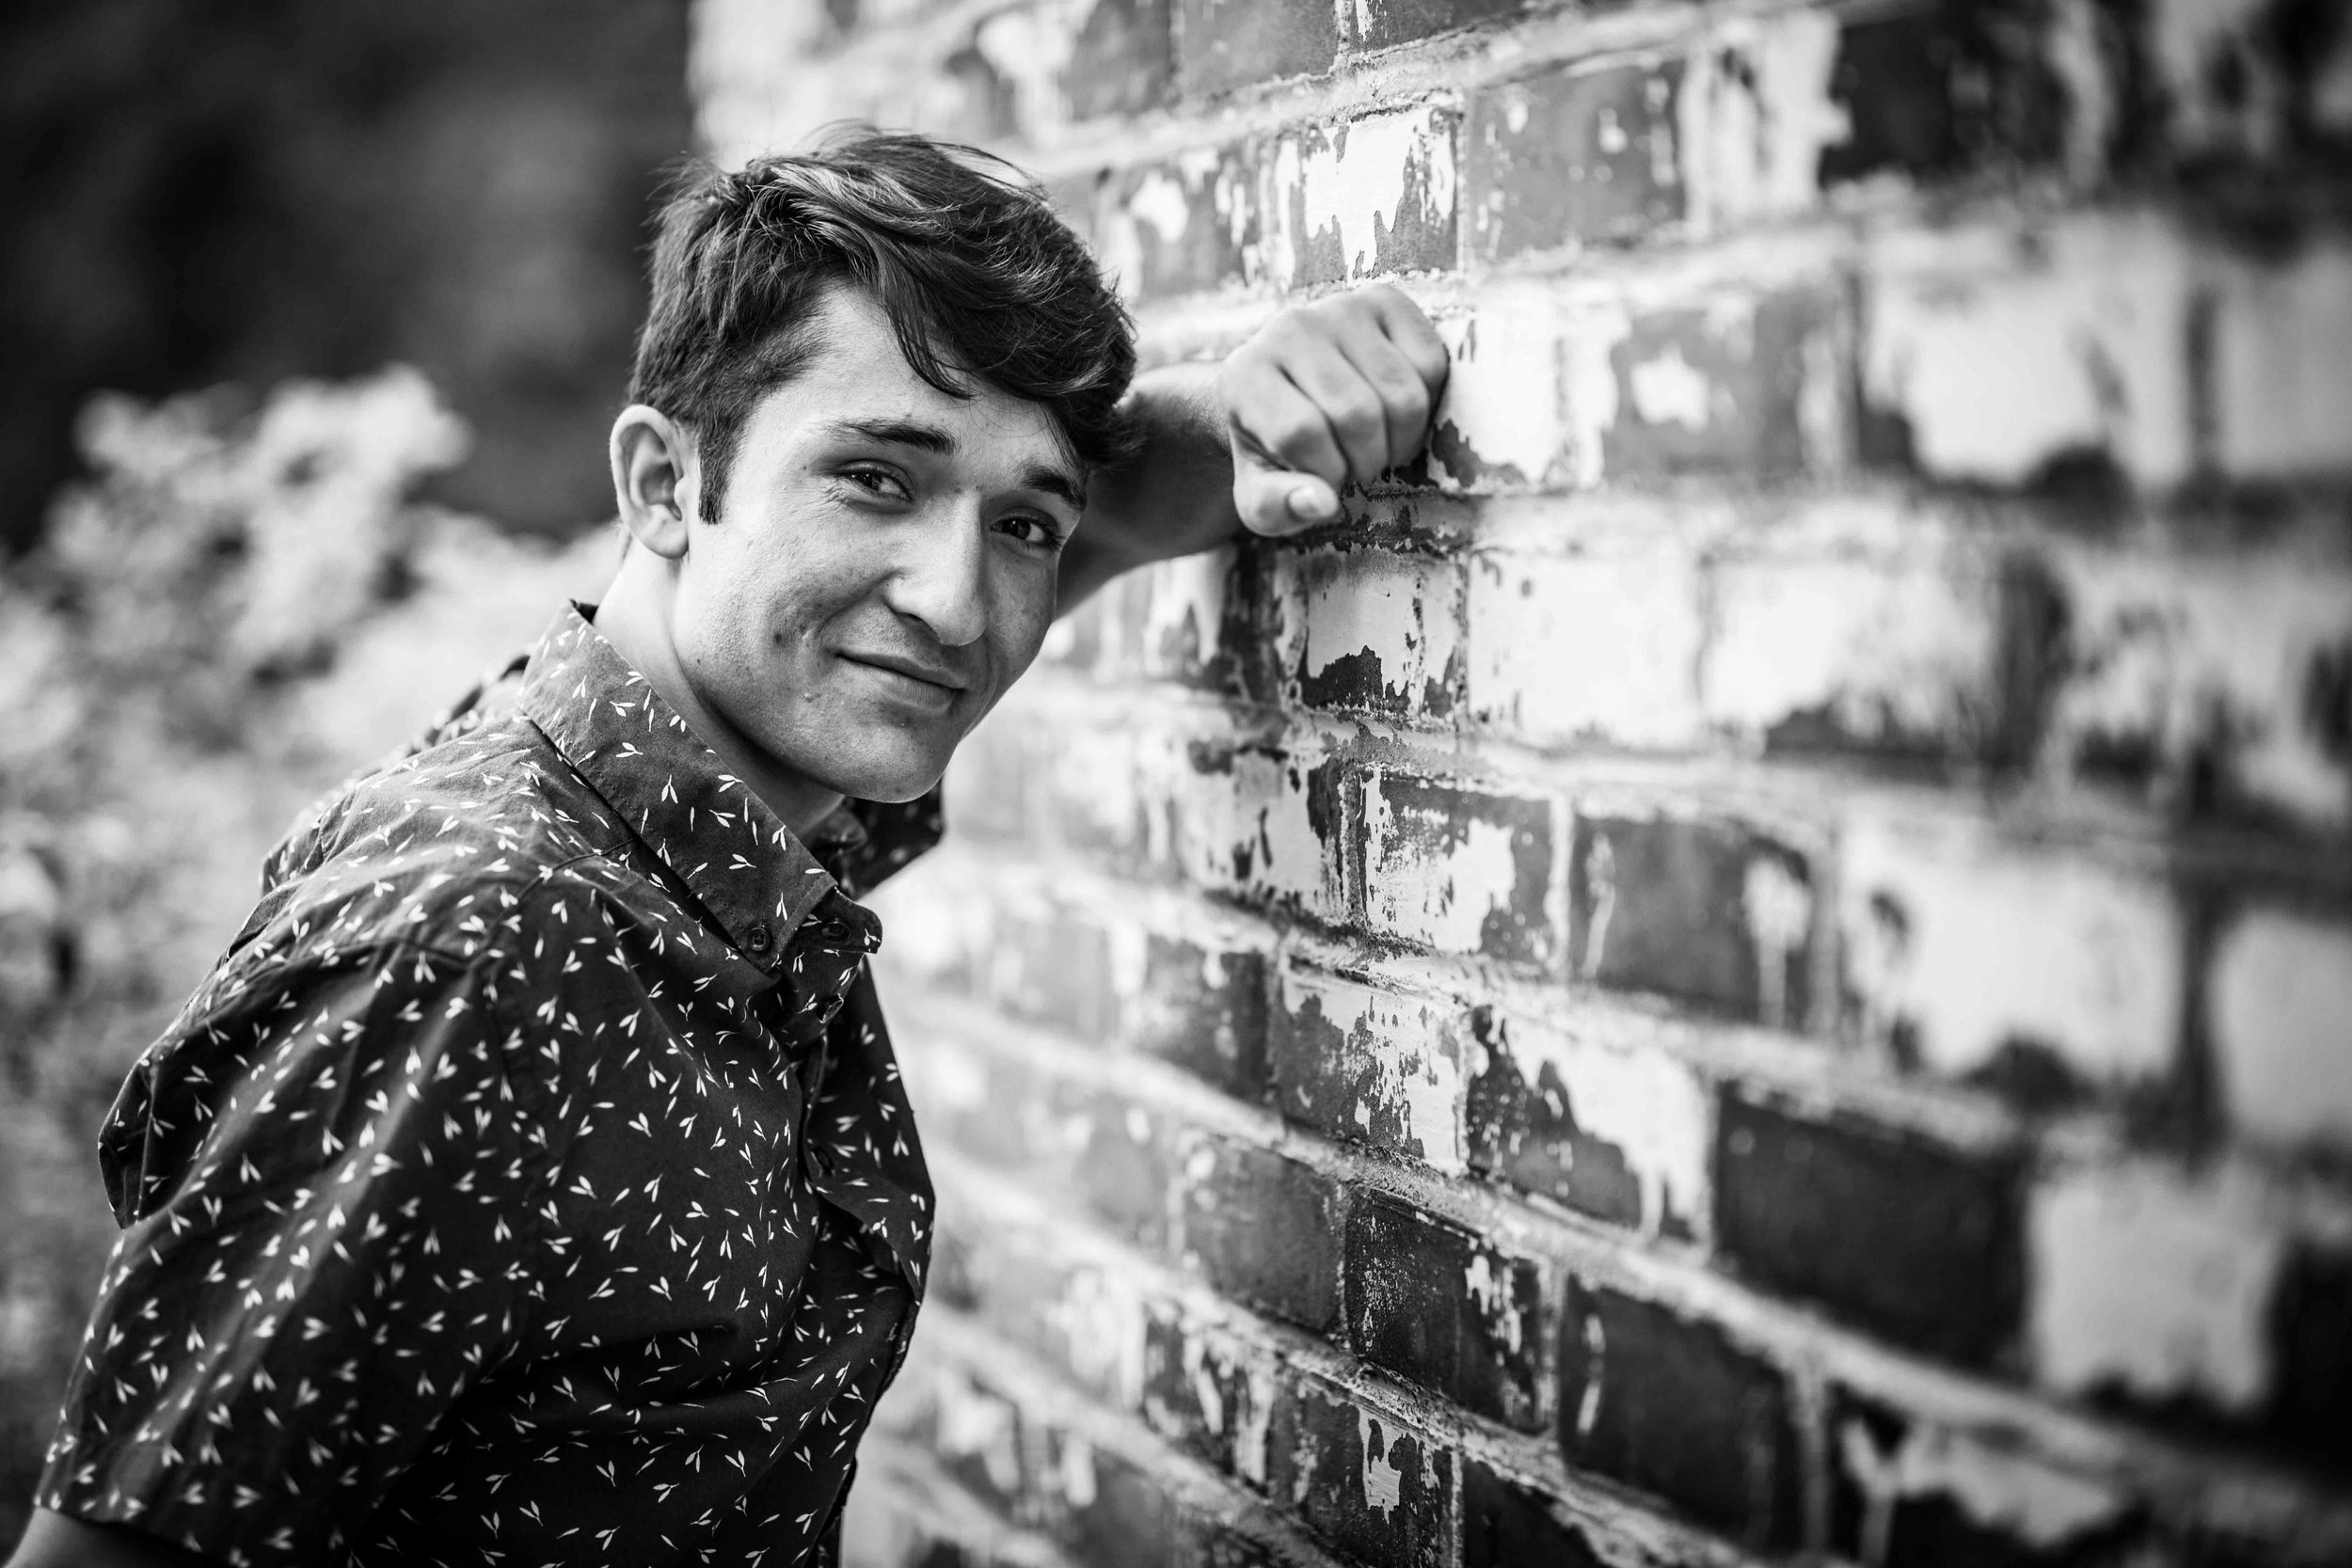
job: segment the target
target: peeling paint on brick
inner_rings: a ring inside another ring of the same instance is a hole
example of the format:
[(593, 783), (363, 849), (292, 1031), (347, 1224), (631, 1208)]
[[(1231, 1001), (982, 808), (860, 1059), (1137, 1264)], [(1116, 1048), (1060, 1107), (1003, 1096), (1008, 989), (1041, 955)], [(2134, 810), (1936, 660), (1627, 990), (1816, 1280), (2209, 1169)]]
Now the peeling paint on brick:
[(2187, 478), (2193, 463), (2187, 341), (2191, 281), (2183, 242), (2174, 230), (2151, 218), (2076, 219), (2010, 240), (1995, 232), (1910, 238), (1883, 245), (1866, 272), (1862, 380), (1865, 401), (1880, 419), (1900, 420), (1911, 461), (1931, 477), (2014, 487), (2043, 478), (2066, 464), (2105, 463), (2129, 481), (2162, 488)]
[[(1546, 290), (1492, 291), (1470, 315), (1438, 324), (1452, 357), (1448, 382), (1433, 420), (1428, 460), (1432, 479), (1453, 489), (1484, 489), (1545, 483), (1577, 452), (1590, 450), (1594, 480), (1597, 478), (1597, 439), (1572, 449), (1563, 395), (1564, 342), (1559, 305)], [(1608, 376), (1605, 389), (1612, 403), (1604, 423), (1614, 419), (1614, 380)], [(1605, 347), (1599, 371), (1607, 378)]]
[(1331, 128), (1313, 127), (1282, 136), (1272, 153), (1265, 269), (1272, 279), (1289, 288), (1454, 266), (1456, 245), (1454, 134), (1457, 115), (1442, 105), (1429, 104), (1403, 111), (1370, 116)]
[(2042, 1183), (2030, 1212), (2032, 1289), (2028, 1336), (2030, 1362), (2040, 1382), (2064, 1394), (2111, 1392), (2156, 1405), (2185, 1398), (2225, 1414), (2253, 1415), (2271, 1395), (2275, 1371), (2266, 1325), (2269, 1304), (2286, 1255), (2285, 1240), (2265, 1187), (2243, 1167), (2226, 1164), (2199, 1179), (2152, 1161), (2059, 1170)]
[(1834, 15), (1802, 9), (1769, 17), (1740, 19), (1718, 29), (1690, 57), (1677, 103), (1688, 218), (1694, 235), (1742, 222), (1804, 212), (1818, 200), (1818, 172), (1824, 150), (1844, 141), (1851, 131), (1847, 114), (1829, 92), (1840, 29)]
[(2352, 1148), (2352, 924), (2283, 910), (2251, 910), (2231, 922), (2216, 946), (2209, 983), (2210, 1030), (2221, 1095), (2233, 1125), (2255, 1139), (2281, 1145)]
[(2352, 659), (2352, 578), (2339, 568), (2274, 561), (2122, 557), (2085, 552), (2058, 558), (2071, 608), (2071, 658), (2050, 716), (2056, 742), (2079, 774), (2132, 787), (2185, 814), (2235, 811), (2284, 816), (2328, 829), (2352, 824), (2352, 752), (2343, 741), (2343, 713), (2309, 697)]
[(1469, 562), (1467, 694), (1471, 718), (1534, 741), (1592, 741), (1634, 747), (1674, 747), (1692, 743), (1701, 730), (1692, 678), (1704, 632), (1695, 563), (1687, 550), (1672, 546), (1631, 553), (1590, 553), (1565, 557), (1481, 550)]
[(2162, 887), (2060, 855), (2013, 851), (1966, 830), (1859, 819), (1846, 831), (1841, 910), (1851, 1010), (1863, 1037), (1899, 1062), (1950, 1079), (1982, 1078), (1998, 1085), (2019, 1070), (2060, 1089), (2160, 1082), (2171, 1069), (2179, 1036), (2184, 932), (2180, 912)]
[(1705, 1224), (1708, 1205), (1711, 1117), (1708, 1093), (1690, 1069), (1657, 1051), (1626, 1051), (1589, 1042), (1531, 1020), (1487, 1017), (1470, 1099), (1473, 1164), (1517, 1184), (1597, 1216), (1637, 1227), (1645, 1234), (1692, 1236)]
[(1532, 251), (1636, 239), (1682, 216), (1684, 202), (1674, 112), (1682, 73), (1679, 62), (1664, 61), (1599, 71), (1568, 71), (1495, 86), (1477, 93), (1470, 106), (1465, 158), (1473, 248), (1482, 259), (1502, 261)]
[(1451, 1014), (1437, 1004), (1293, 967), (1282, 971), (1279, 1012), (1272, 1044), (1273, 1072), (1284, 1116), (1326, 1132), (1394, 1149), (1452, 1174), (1468, 1168), (1462, 1132), (1464, 1091)]
[(1277, 570), (1277, 588), (1283, 609), (1282, 665), (1292, 698), (1312, 707), (1367, 709), (1412, 716), (1443, 717), (1454, 709), (1461, 677), (1460, 572), (1453, 562), (1359, 550), (1283, 557)]
[(2343, 475), (2352, 465), (2352, 245), (2313, 240), (2289, 261), (2277, 264), (2235, 263), (2223, 272), (2215, 336), (2212, 401), (2216, 422), (2216, 459), (2226, 473), (2268, 481)]
[(1538, 798), (1497, 794), (1372, 769), (1364, 779), (1365, 911), (1368, 922), (1382, 933), (1452, 953), (1477, 953), (1546, 965), (1557, 958), (1564, 913), (1553, 868), (1559, 812), (1554, 802)]
[(1906, 1423), (1886, 1413), (1849, 1402), (1834, 1425), (1831, 1442), (1840, 1496), (1840, 1546), (1867, 1568), (1890, 1568), (1912, 1560), (1979, 1560), (2024, 1549), (2056, 1558), (2130, 1523), (2138, 1510), (2115, 1485), (2060, 1470), (2008, 1444), (1929, 1423)]

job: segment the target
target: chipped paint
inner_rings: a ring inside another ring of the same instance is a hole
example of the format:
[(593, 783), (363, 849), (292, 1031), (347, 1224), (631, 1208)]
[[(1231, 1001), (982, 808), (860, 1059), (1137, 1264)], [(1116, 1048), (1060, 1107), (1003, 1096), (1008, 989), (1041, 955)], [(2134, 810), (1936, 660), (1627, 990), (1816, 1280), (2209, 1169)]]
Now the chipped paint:
[[(1419, 1158), (1438, 1170), (1457, 1175), (1468, 1169), (1463, 1117), (1466, 1093), (1446, 1011), (1425, 1001), (1288, 967), (1281, 974), (1280, 1004), (1291, 1023), (1276, 1069), (1284, 1095), (1297, 1113), (1325, 1127), (1343, 1117), (1365, 1139)], [(1324, 1105), (1322, 1097), (1336, 1091), (1344, 1107)]]
[(1862, 819), (1847, 830), (1841, 914), (1849, 955), (1849, 980), (1865, 1038), (1938, 1075), (1962, 1079), (1994, 1063), (2008, 1046), (2022, 1044), (2048, 1053), (2071, 1070), (2093, 1082), (2160, 1080), (2171, 1068), (2182, 994), (2183, 931), (2179, 911), (2161, 887), (2096, 865), (2054, 855), (2013, 851), (1961, 829)]
[(2058, 1172), (2037, 1191), (2027, 1224), (2032, 1307), (2026, 1335), (2030, 1361), (2041, 1383), (2069, 1395), (2111, 1388), (2154, 1402), (2188, 1396), (2227, 1413), (2252, 1414), (2270, 1396), (2274, 1373), (2266, 1319), (2286, 1245), (2265, 1189), (2245, 1167), (2226, 1164), (2201, 1177), (2146, 1161)]
[(2082, 551), (2057, 560), (2071, 605), (2073, 669), (2058, 691), (2050, 729), (2079, 756), (2138, 754), (2146, 759), (2148, 791), (2160, 800), (2185, 792), (2201, 773), (2231, 801), (2251, 801), (2330, 829), (2352, 825), (2352, 761), (2324, 722), (2313, 722), (2306, 699), (2315, 674), (2352, 647), (2352, 578), (2292, 562), (2236, 562), (2200, 558), (2120, 558)]
[(1143, 616), (1140, 628), (1139, 668), (1145, 675), (1182, 678), (1201, 674), (1218, 653), (1233, 553), (1230, 547), (1189, 555), (1155, 564), (1142, 574)]
[[(1275, 1380), (1272, 1367), (1253, 1358), (1245, 1367), (1247, 1399), (1234, 1440), (1234, 1465), (1237, 1475), (1262, 1489), (1267, 1484), (1268, 1438), (1275, 1402)], [(1301, 1460), (1303, 1472), (1307, 1461)]]
[(2233, 1125), (2257, 1138), (2280, 1144), (2312, 1144), (2352, 1148), (2352, 926), (2287, 911), (2256, 909), (2233, 920), (2217, 944), (2209, 985), (2212, 1034), (2222, 1098)]
[[(1432, 478), (1454, 488), (1543, 483), (1569, 455), (1561, 395), (1563, 338), (1558, 305), (1549, 292), (1522, 288), (1497, 290), (1482, 299), (1472, 314), (1438, 323), (1452, 357), (1448, 380), (1434, 417), (1428, 461)], [(1609, 379), (1613, 421), (1614, 373)]]
[(1640, 1193), (1642, 1233), (1656, 1236), (1670, 1213), (1687, 1226), (1697, 1225), (1708, 1212), (1712, 1120), (1708, 1089), (1688, 1067), (1658, 1050), (1624, 1051), (1590, 1042), (1545, 1025), (1515, 1018), (1509, 1024), (1509, 1049), (1531, 1092), (1545, 1093), (1537, 1086), (1549, 1067), (1563, 1102), (1549, 1106), (1555, 1117), (1570, 1120), (1579, 1132), (1617, 1150)]
[(1140, 1402), (1145, 1377), (1146, 1323), (1144, 1304), (1131, 1284), (1098, 1269), (1075, 1270), (1044, 1314), (1047, 1325), (1060, 1337), (1072, 1372), (1085, 1385), (1100, 1390), (1123, 1408)]
[(1816, 715), (1826, 717), (1839, 734), (1882, 742), (1975, 736), (1994, 720), (1987, 691), (1998, 656), (1998, 622), (1989, 580), (1973, 563), (1935, 557), (1914, 561), (1769, 559), (1720, 562), (1711, 574), (1712, 634), (1698, 671), (1708, 719), (1759, 745), (1775, 727)]
[(1097, 1488), (1092, 1447), (1085, 1439), (1068, 1432), (1057, 1433), (1060, 1451), (1054, 1477), (1064, 1498), (1073, 1508), (1083, 1509), (1089, 1507), (1096, 1499)]
[(977, 1459), (992, 1486), (1006, 1497), (1017, 1494), (1021, 1479), (1014, 1410), (1009, 1402), (975, 1386), (963, 1374), (952, 1369), (941, 1369), (935, 1381), (936, 1440), (941, 1452), (957, 1459)]
[(1293, 691), (1311, 706), (1371, 706), (1404, 712), (1441, 714), (1451, 710), (1460, 652), (1458, 581), (1453, 563), (1370, 550), (1286, 558), (1278, 569), (1285, 607), (1283, 664), (1293, 674)]
[(1678, 746), (1696, 740), (1701, 725), (1692, 676), (1705, 635), (1696, 569), (1688, 549), (1670, 545), (1633, 553), (1552, 557), (1489, 551), (1471, 556), (1469, 571), (1466, 695), (1472, 717), (1536, 740), (1595, 740), (1630, 746)]
[(1565, 421), (1568, 480), (1577, 489), (1599, 486), (1605, 477), (1607, 435), (1617, 425), (1620, 410), (1619, 378), (1614, 359), (1616, 349), (1632, 336), (1632, 323), (1624, 307), (1613, 301), (1593, 301), (1566, 311), (1559, 329), (1562, 334), (1562, 399)]
[(2110, 1486), (2076, 1477), (1965, 1434), (1923, 1425), (1909, 1429), (1892, 1453), (1880, 1450), (1865, 1422), (1851, 1418), (1840, 1424), (1836, 1445), (1846, 1471), (1865, 1499), (1859, 1532), (1860, 1559), (1867, 1568), (1888, 1565), (1896, 1512), (1905, 1502), (1923, 1498), (1944, 1500), (1973, 1524), (2027, 1544), (2038, 1550), (2052, 1551), (2117, 1521), (2130, 1509), (2129, 1501)]
[(1416, 254), (1427, 245), (1419, 236), (1453, 233), (1456, 175), (1452, 114), (1435, 104), (1367, 117), (1336, 128), (1286, 135), (1276, 148), (1271, 168), (1270, 229), (1266, 259), (1274, 279), (1289, 286), (1365, 277), (1383, 272), (1452, 264), (1453, 257)]
[(1511, 1278), (1496, 1272), (1491, 1256), (1483, 1250), (1476, 1253), (1465, 1272), (1466, 1290), (1491, 1332), (1516, 1355), (1521, 1352), (1524, 1333), (1523, 1313), (1515, 1297)]
[(1397, 1509), (1406, 1473), (1393, 1459), (1394, 1435), (1384, 1433), (1379, 1420), (1360, 1408), (1358, 1413), (1362, 1466), (1361, 1482), (1366, 1508), (1377, 1516)]
[(1093, 0), (1043, 0), (1038, 4), (1000, 12), (982, 21), (973, 32), (973, 47), (1012, 91), (1014, 117), (1031, 137), (1050, 136), (1069, 123), (1072, 106), (1064, 84)]
[(1912, 456), (1931, 476), (2007, 485), (2025, 484), (2057, 460), (2096, 452), (2137, 483), (2165, 486), (2187, 478), (2193, 459), (2188, 341), (2191, 286), (2186, 256), (2176, 234), (2148, 218), (2084, 218), (2022, 238), (1993, 235), (1890, 238), (1867, 274), (1862, 383), (1867, 403), (1907, 425)]
[(1693, 234), (1702, 236), (1742, 221), (1804, 212), (1816, 204), (1821, 153), (1848, 139), (1851, 129), (1845, 110), (1830, 97), (1840, 26), (1835, 14), (1800, 9), (1771, 17), (1740, 19), (1718, 29), (1687, 61), (1676, 104), (1687, 217)]
[(1522, 831), (1474, 810), (1397, 801), (1400, 791), (1387, 776), (1375, 773), (1364, 790), (1367, 857), (1364, 894), (1366, 915), (1377, 929), (1447, 952), (1470, 953), (1486, 948), (1490, 920), (1526, 920), (1530, 912), (1519, 907), (1530, 890), (1521, 885)]
[(1217, 764), (1174, 752), (1171, 765), (1179, 770), (1176, 860), (1196, 881), (1212, 888), (1234, 886), (1321, 914), (1334, 913), (1343, 900), (1336, 846), (1327, 847), (1317, 830), (1311, 798), (1311, 769), (1295, 758), (1253, 748), (1231, 753)]
[(1686, 361), (1679, 343), (1670, 341), (1661, 355), (1634, 361), (1626, 375), (1637, 418), (1648, 424), (1677, 423), (1692, 432), (1704, 431), (1714, 419), (1714, 402), (1721, 395), (1707, 375)]

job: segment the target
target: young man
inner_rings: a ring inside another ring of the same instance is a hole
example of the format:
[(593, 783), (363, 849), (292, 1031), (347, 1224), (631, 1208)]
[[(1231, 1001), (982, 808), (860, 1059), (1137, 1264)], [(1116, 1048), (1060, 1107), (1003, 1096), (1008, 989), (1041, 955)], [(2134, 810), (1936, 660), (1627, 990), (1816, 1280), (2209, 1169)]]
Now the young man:
[(226, 957), (133, 1073), (101, 1139), (102, 1163), (123, 1235), (109, 1266), (19, 1563), (628, 1563), (829, 1561), (860, 1433), (909, 1343), (929, 1255), (931, 1193), (866, 966), (881, 931), (855, 898), (938, 836), (937, 784), (956, 744), (1032, 661), (1053, 617), (1120, 570), (1255, 531), (1279, 534), (1339, 515), (1339, 490), (1415, 455), (1447, 362), (1425, 319), (1394, 291), (1371, 290), (1285, 311), (1222, 364), (1131, 378), (1131, 329), (1081, 247), (1031, 191), (921, 138), (866, 134), (691, 183), (664, 213), (633, 388), (610, 441), (617, 501), (632, 543), (601, 607), (577, 607), (399, 764), (357, 781), (271, 858), (262, 899)]

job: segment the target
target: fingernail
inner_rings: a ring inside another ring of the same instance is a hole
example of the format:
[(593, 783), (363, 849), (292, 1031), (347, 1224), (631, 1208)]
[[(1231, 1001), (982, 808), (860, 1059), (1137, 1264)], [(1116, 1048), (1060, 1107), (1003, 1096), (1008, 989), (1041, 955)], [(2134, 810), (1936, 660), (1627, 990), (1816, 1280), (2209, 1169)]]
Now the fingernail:
[(1290, 492), (1288, 506), (1295, 515), (1304, 518), (1320, 520), (1333, 516), (1339, 510), (1337, 498), (1321, 486), (1300, 486)]

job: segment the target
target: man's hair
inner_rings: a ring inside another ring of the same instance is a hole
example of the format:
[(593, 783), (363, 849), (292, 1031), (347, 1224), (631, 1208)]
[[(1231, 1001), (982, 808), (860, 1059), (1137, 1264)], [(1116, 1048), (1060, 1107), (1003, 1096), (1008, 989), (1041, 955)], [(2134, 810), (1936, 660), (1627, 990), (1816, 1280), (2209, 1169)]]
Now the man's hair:
[(659, 409), (694, 434), (702, 466), (704, 516), (716, 521), (740, 428), (760, 400), (803, 369), (818, 346), (810, 328), (826, 289), (844, 283), (866, 291), (885, 309), (909, 366), (930, 386), (960, 399), (976, 395), (975, 381), (1045, 407), (1079, 461), (1091, 468), (1124, 455), (1134, 439), (1118, 407), (1136, 367), (1132, 325), (1081, 243), (1015, 168), (978, 150), (921, 136), (848, 125), (828, 130), (805, 152), (757, 158), (734, 174), (694, 164), (676, 176), (657, 223), (648, 316), (639, 338), (628, 398)]

